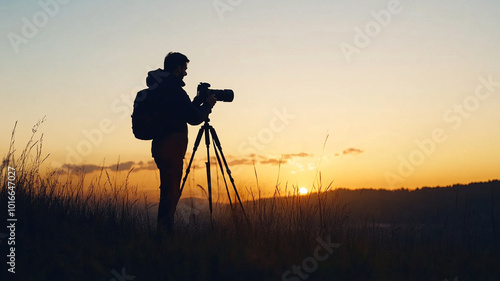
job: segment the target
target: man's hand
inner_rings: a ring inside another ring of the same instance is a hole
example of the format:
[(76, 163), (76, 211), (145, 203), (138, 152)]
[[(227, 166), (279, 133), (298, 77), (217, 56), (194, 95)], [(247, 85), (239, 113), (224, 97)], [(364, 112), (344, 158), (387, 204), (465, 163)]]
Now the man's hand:
[(216, 101), (215, 95), (209, 95), (206, 100), (206, 104), (207, 102), (211, 107), (212, 108), (215, 104), (217, 100)]

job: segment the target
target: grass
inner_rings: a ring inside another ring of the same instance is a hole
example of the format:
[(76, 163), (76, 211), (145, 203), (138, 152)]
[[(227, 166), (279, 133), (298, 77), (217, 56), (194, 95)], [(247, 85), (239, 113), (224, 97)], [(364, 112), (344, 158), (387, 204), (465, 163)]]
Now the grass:
[[(446, 280), (500, 280), (497, 264), (500, 257), (496, 226), (500, 217), (500, 211), (494, 207), (493, 199), (498, 197), (499, 182), (491, 183), (491, 200), (474, 201), (457, 195), (455, 209), (446, 207), (433, 213), (417, 212), (406, 214), (401, 207), (382, 212), (391, 203), (383, 200), (397, 193), (372, 192), (381, 198), (361, 196), (359, 191), (333, 190), (331, 184), (323, 186), (319, 175), (315, 193), (304, 196), (298, 195), (297, 187), (280, 187), (277, 182), (275, 197), (262, 199), (260, 185), (248, 189), (249, 199), (244, 205), (250, 223), (246, 223), (240, 211), (221, 204), (215, 208), (213, 228), (205, 222), (206, 212), (189, 218), (178, 216), (175, 236), (159, 239), (156, 233), (155, 205), (139, 194), (138, 187), (129, 185), (128, 180), (117, 180), (118, 172), (110, 173), (103, 168), (95, 178), (85, 179), (85, 173), (53, 171), (43, 174), (39, 168), (49, 155), (42, 155), (43, 136), (36, 139), (36, 129), (32, 137), (18, 156), (15, 150), (14, 132), (9, 150), (2, 162), (0, 199), (2, 203), (1, 220), (6, 222), (7, 182), (7, 166), (16, 168), (16, 280), (185, 280)], [(321, 245), (318, 239), (341, 244), (324, 260), (314, 262), (315, 250)], [(3, 268), (0, 277), (13, 277), (6, 270), (7, 243), (1, 243)], [(412, 202), (421, 202), (414, 198), (421, 193), (398, 191), (405, 195), (414, 194)], [(491, 204), (492, 208), (478, 209), (477, 204)], [(493, 235), (480, 235), (492, 229)], [(290, 275), (282, 276), (289, 269)]]

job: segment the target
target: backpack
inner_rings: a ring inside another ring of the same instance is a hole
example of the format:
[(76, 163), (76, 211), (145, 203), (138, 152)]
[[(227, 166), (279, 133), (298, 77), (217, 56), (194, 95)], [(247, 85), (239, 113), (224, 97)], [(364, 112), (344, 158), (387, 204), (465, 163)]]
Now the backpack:
[(147, 88), (138, 92), (134, 101), (134, 106), (132, 116), (132, 130), (135, 137), (141, 140), (151, 140), (157, 136), (162, 132), (159, 103), (159, 91), (151, 88)]

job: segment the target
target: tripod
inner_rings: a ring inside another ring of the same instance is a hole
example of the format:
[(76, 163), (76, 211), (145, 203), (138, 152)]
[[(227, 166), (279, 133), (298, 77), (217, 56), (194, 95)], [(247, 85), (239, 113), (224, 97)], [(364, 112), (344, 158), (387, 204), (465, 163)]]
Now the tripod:
[(214, 144), (215, 142), (214, 150), (224, 181), (231, 209), (233, 211), (233, 206), (229, 190), (221, 160), (221, 156), (227, 173), (229, 177), (238, 201), (240, 206), (246, 219), (248, 223), (248, 218), (246, 214), (241, 200), (235, 185), (234, 180), (232, 176), (226, 160), (222, 151), (220, 141), (215, 130), (209, 123), (210, 119), (207, 119), (202, 127), (200, 127), (193, 149), (193, 153), (192, 154), (181, 186), (180, 193), (181, 195), (185, 185), (196, 152), (200, 142), (203, 134), (205, 134), (205, 141), (207, 152), (206, 172), (207, 176), (208, 191), (208, 195), (210, 215), (210, 221), (213, 222), (212, 215), (213, 211), (212, 202), (212, 188), (211, 183), (210, 160), (210, 136), (211, 134)]

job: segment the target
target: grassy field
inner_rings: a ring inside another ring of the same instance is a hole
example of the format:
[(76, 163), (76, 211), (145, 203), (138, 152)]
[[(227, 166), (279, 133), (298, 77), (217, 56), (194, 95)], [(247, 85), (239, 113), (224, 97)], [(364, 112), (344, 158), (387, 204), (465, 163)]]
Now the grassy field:
[[(300, 197), (291, 186), (290, 193), (277, 186), (274, 198), (260, 198), (258, 188), (251, 189), (251, 200), (244, 203), (248, 222), (239, 209), (220, 204), (215, 207), (213, 225), (208, 221), (205, 200), (186, 199), (179, 203), (175, 236), (158, 236), (155, 227), (156, 221), (155, 206), (138, 192), (138, 187), (130, 186), (126, 180), (118, 181), (113, 173), (103, 169), (98, 177), (86, 180), (84, 174), (41, 173), (40, 166), (44, 159), (41, 149), (41, 141), (32, 139), (20, 153), (14, 155), (13, 144), (3, 161), (0, 179), (1, 222), (7, 226), (9, 193), (9, 166), (15, 171), (15, 231), (15, 274), (8, 273), (8, 237), (12, 235), (5, 226), (0, 230), (2, 266), (1, 280), (207, 280), (446, 280), (500, 280), (500, 240), (500, 181), (459, 186), (392, 191), (332, 189), (331, 185), (317, 184), (315, 193)], [(285, 197), (277, 194), (291, 194)]]

